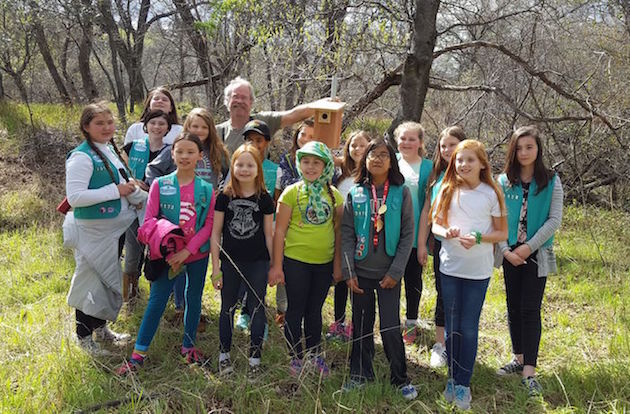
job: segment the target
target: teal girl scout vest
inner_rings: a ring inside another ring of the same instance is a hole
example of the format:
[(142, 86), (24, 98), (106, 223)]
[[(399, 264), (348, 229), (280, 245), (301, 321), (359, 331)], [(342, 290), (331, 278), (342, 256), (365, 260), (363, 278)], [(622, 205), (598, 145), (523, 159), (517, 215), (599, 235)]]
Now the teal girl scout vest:
[[(76, 151), (85, 153), (91, 158), (93, 165), (93, 171), (88, 185), (88, 189), (97, 189), (103, 187), (112, 183), (112, 178), (108, 172), (102, 160), (96, 152), (89, 145), (86, 140), (69, 153), (68, 157)], [(77, 207), (73, 209), (74, 217), (80, 219), (107, 219), (117, 217), (121, 210), (121, 200), (120, 198), (84, 207)], [(117, 169), (109, 159), (105, 157), (114, 175), (114, 184), (119, 184), (119, 178)]]
[[(554, 175), (550, 180), (547, 186), (538, 194), (535, 180), (532, 180), (530, 184), (527, 202), (527, 240), (531, 239), (548, 218), (556, 175)], [(515, 185), (511, 185), (508, 180), (506, 174), (501, 174), (497, 179), (504, 193), (507, 212), (508, 230), (508, 244), (513, 247), (517, 241), (519, 218), (523, 200), (523, 189), (520, 183)], [(549, 247), (553, 242), (553, 236), (543, 244), (543, 247)]]
[(265, 159), (262, 164), (264, 183), (265, 181), (265, 186), (268, 192), (273, 198), (274, 194), (277, 175), (278, 164), (273, 162), (268, 159)]
[[(370, 199), (370, 192), (365, 186), (357, 184), (350, 191), (353, 206), (354, 216), (354, 225), (357, 242), (355, 250), (355, 260), (364, 260), (367, 256), (368, 250), (372, 242), (369, 236), (370, 228), (373, 224), (371, 219), (372, 211)], [(384, 217), (386, 252), (388, 256), (393, 257), (395, 256), (400, 236), (403, 196), (403, 186), (390, 185), (386, 201), (387, 208)]]
[[(181, 196), (180, 195), (180, 189), (175, 171), (173, 173), (157, 178), (159, 189), (159, 201), (160, 205), (159, 210), (160, 215), (164, 217), (172, 223), (179, 225)], [(204, 224), (210, 206), (213, 189), (212, 185), (200, 178), (195, 176), (194, 183), (194, 194), (195, 210), (197, 214), (195, 232), (198, 232)], [(209, 251), (210, 245), (210, 239), (201, 246), (199, 251), (204, 252)]]
[(150, 147), (148, 135), (143, 138), (133, 141), (131, 147), (129, 154), (129, 166), (134, 178), (141, 180), (145, 178), (145, 170), (150, 157)]

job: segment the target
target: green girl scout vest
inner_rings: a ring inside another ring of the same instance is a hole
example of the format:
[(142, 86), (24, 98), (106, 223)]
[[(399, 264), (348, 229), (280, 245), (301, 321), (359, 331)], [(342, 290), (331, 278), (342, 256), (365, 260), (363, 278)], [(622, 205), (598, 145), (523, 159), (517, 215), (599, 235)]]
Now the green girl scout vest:
[[(372, 242), (369, 235), (372, 224), (371, 216), (372, 212), (370, 197), (370, 193), (365, 186), (357, 184), (350, 191), (352, 199), (354, 215), (354, 226), (357, 241), (355, 251), (355, 260), (364, 260), (367, 256), (368, 250)], [(386, 201), (387, 209), (384, 216), (385, 238), (385, 246), (387, 255), (391, 257), (395, 256), (400, 236), (403, 198), (403, 186), (390, 185)]]
[[(157, 178), (159, 189), (159, 213), (172, 223), (179, 224), (181, 199), (180, 196), (180, 188), (175, 171), (173, 173)], [(195, 232), (198, 232), (204, 225), (210, 206), (213, 189), (212, 185), (200, 178), (195, 176), (194, 183), (194, 198), (196, 214), (197, 214)], [(200, 251), (205, 252), (209, 251), (210, 245), (210, 239), (201, 246)]]

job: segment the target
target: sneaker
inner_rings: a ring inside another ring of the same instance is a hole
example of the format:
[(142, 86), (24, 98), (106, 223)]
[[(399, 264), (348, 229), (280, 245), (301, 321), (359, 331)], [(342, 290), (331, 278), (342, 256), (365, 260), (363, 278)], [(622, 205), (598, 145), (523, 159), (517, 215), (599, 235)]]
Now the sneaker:
[(254, 383), (258, 381), (258, 380), (261, 376), (263, 371), (261, 365), (261, 364), (252, 365), (250, 364), (248, 369), (247, 378), (248, 382), (250, 383)]
[(498, 369), (497, 371), (497, 375), (502, 376), (503, 376), (516, 373), (521, 373), (523, 370), (523, 364), (521, 364), (515, 357), (512, 361)]
[(94, 341), (91, 336), (88, 336), (83, 338), (78, 339), (78, 345), (87, 353), (93, 357), (101, 357), (112, 356), (113, 353), (106, 349), (102, 348), (100, 344)]
[(182, 355), (185, 359), (187, 364), (194, 364), (203, 365), (206, 361), (203, 355), (199, 349), (194, 347), (188, 348), (182, 348)]
[(416, 398), (418, 394), (416, 389), (412, 384), (408, 384), (401, 387), (400, 388), (403, 397), (407, 400), (412, 400)]
[(352, 391), (361, 389), (365, 387), (366, 383), (367, 382), (356, 379), (351, 378), (343, 384), (341, 390), (342, 393), (352, 392)]
[(290, 363), (289, 370), (289, 372), (292, 377), (298, 377), (301, 375), (303, 368), (303, 362), (301, 359), (293, 358)]
[(461, 385), (455, 385), (455, 398), (454, 402), (457, 407), (462, 410), (470, 410), (470, 404), (472, 400), (470, 389), (470, 387), (466, 387)]
[(132, 337), (128, 334), (124, 333), (118, 333), (112, 330), (106, 324), (101, 327), (94, 330), (93, 335), (95, 340), (99, 342), (112, 343), (120, 343), (129, 341)]
[(219, 362), (219, 374), (223, 376), (228, 375), (234, 372), (234, 369), (230, 357)]
[(408, 345), (412, 345), (415, 341), (417, 336), (417, 329), (415, 325), (414, 326), (404, 327), (403, 332), (403, 339), (404, 343)]
[(248, 329), (249, 328), (250, 320), (250, 315), (244, 314), (241, 313), (237, 319), (235, 326), (238, 330), (244, 331)]
[(326, 340), (333, 340), (340, 339), (344, 333), (345, 329), (344, 324), (338, 321), (334, 321), (329, 327), (328, 331), (326, 335)]
[(534, 397), (542, 395), (542, 387), (535, 376), (530, 376), (526, 378), (522, 378), (521, 382), (528, 390), (528, 394), (530, 397)]
[(431, 368), (438, 368), (446, 366), (447, 362), (447, 356), (446, 347), (438, 342), (433, 345), (431, 350), (430, 363)]
[(278, 311), (275, 317), (275, 322), (278, 327), (283, 327), (285, 322), (285, 312), (282, 312)]
[(329, 376), (330, 372), (329, 368), (326, 363), (323, 357), (322, 356), (318, 356), (314, 358), (313, 357), (312, 362), (313, 364), (318, 373), (324, 378), (326, 378)]
[(443, 393), (445, 399), (448, 403), (452, 403), (455, 399), (455, 383), (453, 379), (448, 379), (447, 382), (445, 389)]
[(137, 371), (139, 367), (141, 367), (144, 361), (133, 358), (131, 358), (127, 361), (120, 367), (116, 370), (116, 374), (119, 376), (125, 376), (133, 372)]

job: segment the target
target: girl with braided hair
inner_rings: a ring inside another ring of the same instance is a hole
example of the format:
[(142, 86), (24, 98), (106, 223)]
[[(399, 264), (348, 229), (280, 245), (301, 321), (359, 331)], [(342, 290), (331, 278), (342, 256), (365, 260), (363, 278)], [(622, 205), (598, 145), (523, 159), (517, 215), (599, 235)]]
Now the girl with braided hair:
[(284, 328), (291, 358), (290, 375), (299, 376), (304, 366), (305, 354), (302, 345), (302, 321), (304, 328), (304, 334), (307, 351), (310, 355), (308, 362), (323, 376), (328, 375), (329, 370), (321, 354), (322, 308), (334, 275), (336, 281), (341, 280), (340, 239), (339, 228), (343, 205), (343, 199), (339, 191), (330, 184), (333, 175), (334, 165), (332, 154), (325, 144), (315, 141), (311, 141), (298, 150), (296, 154), (298, 169), (301, 180), (287, 187), (279, 197), (276, 215), (276, 226), (273, 241), (273, 254), (268, 283), (272, 286), (283, 284), (286, 288), (288, 303)]
[(74, 249), (76, 265), (67, 300), (69, 305), (76, 309), (76, 329), (79, 345), (92, 355), (106, 355), (110, 353), (97, 342), (120, 342), (128, 339), (129, 335), (116, 333), (107, 327), (106, 320), (115, 321), (122, 304), (122, 271), (119, 261), (119, 239), (137, 215), (130, 206), (137, 201), (130, 202), (127, 197), (136, 193), (136, 182), (127, 180), (130, 173), (113, 140), (116, 125), (113, 115), (105, 101), (85, 106), (80, 119), (80, 128), (85, 140), (70, 153), (66, 161), (66, 185), (67, 201), (74, 210), (67, 214), (64, 223), (64, 245)]

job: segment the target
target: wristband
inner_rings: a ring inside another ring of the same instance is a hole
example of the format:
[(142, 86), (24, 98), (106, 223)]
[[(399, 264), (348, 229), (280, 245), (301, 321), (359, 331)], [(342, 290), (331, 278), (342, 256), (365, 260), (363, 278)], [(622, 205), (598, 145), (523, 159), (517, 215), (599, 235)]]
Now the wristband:
[(473, 233), (475, 236), (475, 240), (476, 244), (481, 244), (482, 240), (482, 236), (481, 232), (477, 231), (474, 231)]
[(223, 275), (221, 271), (219, 271), (216, 275), (214, 274), (211, 275), (211, 279), (212, 283), (214, 283), (221, 279)]

